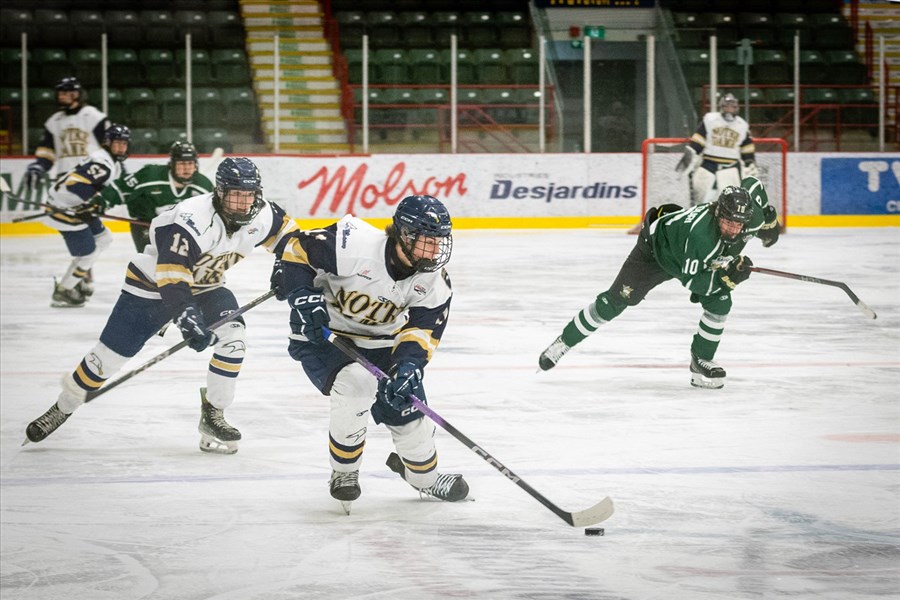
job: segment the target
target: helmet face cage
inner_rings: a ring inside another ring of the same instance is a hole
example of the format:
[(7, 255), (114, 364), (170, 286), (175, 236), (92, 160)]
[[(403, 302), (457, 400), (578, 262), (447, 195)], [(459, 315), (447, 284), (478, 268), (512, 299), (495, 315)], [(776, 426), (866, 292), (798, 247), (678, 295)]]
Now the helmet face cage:
[[(229, 158), (222, 161), (217, 170), (215, 183), (214, 206), (217, 212), (229, 229), (235, 230), (250, 223), (261, 210), (263, 201), (261, 179), (256, 165), (247, 158)], [(231, 191), (253, 192), (255, 198), (249, 208), (233, 203), (229, 197)]]
[(740, 224), (742, 229), (732, 236), (722, 236), (731, 242), (744, 232), (752, 217), (752, 201), (748, 192), (744, 188), (733, 186), (727, 186), (722, 192), (717, 201), (716, 211), (717, 223), (721, 235), (722, 228), (721, 221), (726, 220)]
[[(199, 168), (198, 159), (198, 154), (195, 147), (191, 143), (184, 141), (175, 141), (170, 149), (170, 154), (169, 169), (172, 176), (178, 183), (188, 183)], [(176, 170), (176, 162), (194, 162), (195, 169), (191, 176), (186, 178), (179, 177)]]
[[(128, 157), (128, 151), (127, 147), (130, 143), (131, 134), (130, 130), (127, 126), (118, 124), (112, 124), (105, 130), (102, 147), (118, 162), (124, 162)], [(112, 150), (112, 141), (126, 141), (126, 150), (121, 153), (114, 153)]]
[(727, 93), (720, 100), (718, 106), (719, 111), (726, 121), (732, 121), (739, 112), (739, 103), (737, 99), (733, 94)]
[(417, 272), (435, 272), (448, 263), (452, 252), (452, 224), (446, 207), (436, 198), (429, 196), (410, 196), (403, 199), (398, 206), (393, 218), (394, 231), (404, 255)]
[[(55, 86), (56, 97), (59, 108), (64, 110), (69, 108), (74, 104), (80, 103), (84, 95), (83, 89), (79, 81), (76, 77), (68, 76), (59, 80)], [(59, 92), (77, 92), (72, 103), (65, 103), (59, 102)]]

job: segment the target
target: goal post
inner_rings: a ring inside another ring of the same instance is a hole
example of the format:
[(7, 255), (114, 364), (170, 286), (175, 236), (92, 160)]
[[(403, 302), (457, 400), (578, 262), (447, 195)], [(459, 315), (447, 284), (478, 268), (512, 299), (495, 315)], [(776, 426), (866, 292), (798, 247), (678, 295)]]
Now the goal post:
[[(650, 207), (666, 203), (674, 203), (683, 206), (690, 206), (689, 178), (676, 173), (675, 168), (682, 157), (684, 150), (689, 142), (689, 138), (647, 138), (642, 144), (642, 198), (640, 220)], [(787, 227), (787, 159), (788, 143), (782, 138), (754, 138), (755, 157), (759, 172), (759, 178), (766, 187), (769, 201), (776, 209), (783, 229)]]

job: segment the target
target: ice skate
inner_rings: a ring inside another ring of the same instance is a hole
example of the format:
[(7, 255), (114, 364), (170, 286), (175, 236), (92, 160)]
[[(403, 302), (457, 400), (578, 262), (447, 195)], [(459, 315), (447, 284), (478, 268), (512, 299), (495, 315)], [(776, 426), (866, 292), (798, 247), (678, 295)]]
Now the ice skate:
[(85, 305), (86, 297), (77, 287), (70, 289), (64, 287), (60, 284), (55, 282), (54, 292), (52, 293), (51, 307), (61, 308), (82, 307)]
[(726, 372), (723, 368), (713, 361), (699, 358), (692, 353), (690, 369), (691, 373), (691, 386), (709, 389), (718, 389), (723, 387), (725, 383)]
[(329, 483), (331, 496), (341, 502), (343, 509), (348, 516), (350, 512), (351, 503), (359, 498), (361, 494), (361, 489), (358, 481), (359, 471), (343, 472), (333, 471)]
[(241, 438), (241, 432), (226, 422), (224, 418), (224, 411), (213, 406), (206, 398), (206, 388), (201, 388), (201, 416), (198, 428), (201, 435), (200, 450), (206, 452), (224, 454), (235, 454), (238, 450), (238, 442)]
[(22, 445), (26, 445), (29, 441), (36, 443), (42, 441), (62, 425), (68, 419), (69, 415), (61, 411), (57, 403), (54, 403), (45, 413), (33, 421), (27, 426), (26, 431), (27, 440)]
[(85, 279), (80, 280), (76, 285), (74, 289), (81, 293), (85, 300), (89, 299), (94, 293), (94, 288), (92, 284)]
[(540, 355), (539, 362), (539, 366), (541, 370), (546, 371), (554, 367), (559, 361), (571, 348), (563, 340), (561, 335)]
[[(426, 495), (445, 501), (452, 502), (464, 501), (468, 497), (469, 488), (467, 483), (461, 474), (439, 474), (435, 483), (431, 486), (427, 488), (416, 488), (420, 493)], [(405, 466), (397, 453), (391, 453), (387, 459), (386, 464), (391, 470), (399, 475), (406, 481)]]

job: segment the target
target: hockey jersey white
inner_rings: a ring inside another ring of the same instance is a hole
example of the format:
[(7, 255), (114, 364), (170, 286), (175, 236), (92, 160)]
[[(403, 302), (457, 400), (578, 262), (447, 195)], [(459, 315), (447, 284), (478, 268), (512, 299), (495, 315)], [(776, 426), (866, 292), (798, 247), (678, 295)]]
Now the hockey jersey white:
[(122, 163), (118, 162), (103, 147), (98, 147), (71, 170), (57, 180), (49, 192), (49, 203), (60, 208), (70, 208), (78, 206), (91, 198), (104, 187), (109, 185), (121, 176), (123, 171)]
[(107, 121), (107, 115), (91, 105), (84, 105), (75, 114), (69, 114), (62, 110), (56, 112), (47, 119), (43, 127), (52, 135), (53, 147), (49, 148), (42, 145), (38, 146), (35, 154), (37, 158), (43, 158), (55, 163), (57, 176), (67, 173), (87, 157), (101, 148), (100, 142), (95, 135), (94, 131), (101, 122)]
[(691, 146), (698, 154), (702, 154), (704, 159), (724, 164), (732, 164), (740, 160), (752, 159), (755, 149), (749, 133), (749, 124), (741, 117), (736, 115), (732, 121), (726, 121), (720, 112), (709, 112), (704, 116), (698, 129), (691, 138)]
[[(384, 231), (348, 214), (328, 229), (304, 231), (286, 246), (283, 259), (287, 268), (292, 262), (308, 265), (316, 271), (313, 284), (324, 290), (330, 318), (329, 326), (335, 333), (351, 338), (360, 348), (398, 347), (409, 341), (417, 348), (406, 350), (427, 362), (436, 348), (447, 321), (452, 293), (449, 277), (444, 269), (437, 272), (417, 272), (404, 279), (393, 280), (387, 266), (388, 238)], [(292, 338), (305, 339), (295, 333)]]
[(253, 221), (230, 234), (213, 205), (213, 193), (207, 193), (184, 200), (152, 220), (150, 231), (151, 243), (129, 263), (123, 290), (143, 298), (162, 299), (169, 304), (179, 305), (189, 301), (191, 296), (225, 285), (225, 272), (245, 257), (258, 245), (273, 253), (281, 240), (292, 232), (299, 231), (296, 223), (276, 204), (265, 201)]

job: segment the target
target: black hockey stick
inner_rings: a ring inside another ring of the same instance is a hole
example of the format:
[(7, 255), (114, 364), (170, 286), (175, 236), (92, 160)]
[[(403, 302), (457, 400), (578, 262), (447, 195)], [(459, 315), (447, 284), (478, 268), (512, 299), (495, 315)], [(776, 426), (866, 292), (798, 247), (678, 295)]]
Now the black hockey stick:
[[(444, 419), (414, 395), (410, 393), (408, 397), (416, 408), (481, 458), (567, 523), (574, 527), (586, 527), (608, 519), (614, 512), (613, 502), (608, 496), (588, 509), (576, 512), (564, 511), (524, 481), (507, 467)], [(388, 377), (377, 366), (360, 354), (354, 346), (344, 339), (335, 335), (328, 327), (323, 327), (325, 338), (380, 380)]]
[[(143, 364), (113, 381), (108, 383), (99, 389), (94, 391), (88, 392), (85, 399), (85, 403), (89, 402), (106, 393), (152, 366), (160, 362), (188, 345), (188, 340), (183, 340), (167, 350), (159, 354)], [(210, 325), (208, 329), (213, 330), (233, 320), (239, 316), (275, 295), (275, 290), (271, 290)]]
[(750, 271), (787, 278), (837, 287), (843, 290), (868, 318), (873, 319), (877, 318), (876, 313), (867, 305), (859, 299), (857, 295), (843, 282), (822, 279), (810, 276), (759, 267), (751, 266)]

